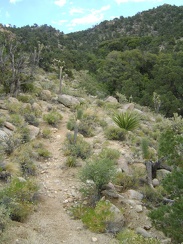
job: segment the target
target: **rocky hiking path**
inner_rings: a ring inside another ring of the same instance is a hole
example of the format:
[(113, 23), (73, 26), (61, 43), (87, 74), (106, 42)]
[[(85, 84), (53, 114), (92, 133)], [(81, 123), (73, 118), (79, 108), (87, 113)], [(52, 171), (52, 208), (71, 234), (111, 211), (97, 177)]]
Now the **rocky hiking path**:
[(66, 124), (68, 120), (68, 114), (65, 114), (61, 123), (58, 129), (54, 130), (51, 141), (47, 140), (47, 149), (54, 155), (46, 162), (38, 162), (38, 180), (40, 187), (40, 191), (41, 201), (38, 205), (37, 209), (24, 224), (17, 223), (17, 225), (10, 230), (14, 239), (7, 244), (58, 244), (62, 243), (73, 244), (87, 244), (96, 242), (97, 243), (108, 244), (117, 243), (117, 241), (107, 234), (97, 234), (91, 232), (84, 227), (81, 221), (72, 219), (67, 212), (65, 207), (70, 201), (77, 200), (77, 193), (79, 196), (78, 188), (80, 183), (77, 174), (79, 168), (69, 168), (65, 167), (65, 158), (61, 149), (67, 133)]

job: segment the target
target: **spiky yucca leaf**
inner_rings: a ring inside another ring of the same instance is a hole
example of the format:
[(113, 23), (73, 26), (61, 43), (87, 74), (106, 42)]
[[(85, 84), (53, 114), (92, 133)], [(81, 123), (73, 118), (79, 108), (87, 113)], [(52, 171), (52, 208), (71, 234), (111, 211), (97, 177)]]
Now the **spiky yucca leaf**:
[(132, 112), (125, 112), (117, 114), (113, 117), (113, 120), (118, 127), (119, 125), (119, 127), (128, 131), (131, 131), (135, 129), (139, 126), (139, 117), (136, 113)]

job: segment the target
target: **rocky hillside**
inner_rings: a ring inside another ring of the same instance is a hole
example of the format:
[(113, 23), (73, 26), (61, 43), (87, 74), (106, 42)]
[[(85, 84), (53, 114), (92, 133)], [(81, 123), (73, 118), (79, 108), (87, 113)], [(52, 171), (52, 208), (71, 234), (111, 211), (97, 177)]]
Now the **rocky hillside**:
[[(91, 77), (87, 72), (73, 71), (74, 79), (66, 77), (62, 84), (62, 94), (59, 93), (59, 80), (56, 73), (47, 73), (38, 68), (35, 73), (35, 80), (32, 84), (31, 89), (25, 93), (19, 93), (16, 98), (2, 94), (0, 102), (0, 199), (1, 206), (0, 211), (0, 242), (6, 244), (15, 243), (30, 244), (41, 243), (108, 243), (181, 243), (183, 239), (181, 232), (182, 214), (179, 210), (182, 203), (182, 183), (177, 181), (182, 178), (182, 134), (183, 122), (181, 117), (175, 114), (173, 119), (168, 119), (161, 115), (126, 99), (123, 94), (118, 94), (119, 100), (111, 96), (104, 99), (86, 94), (85, 90), (81, 86), (82, 79), (90, 81)], [(120, 124), (115, 122), (119, 114), (122, 119)], [(173, 215), (163, 215), (164, 211), (171, 211)], [(162, 214), (156, 215), (160, 209)], [(179, 219), (175, 218), (178, 213)]]

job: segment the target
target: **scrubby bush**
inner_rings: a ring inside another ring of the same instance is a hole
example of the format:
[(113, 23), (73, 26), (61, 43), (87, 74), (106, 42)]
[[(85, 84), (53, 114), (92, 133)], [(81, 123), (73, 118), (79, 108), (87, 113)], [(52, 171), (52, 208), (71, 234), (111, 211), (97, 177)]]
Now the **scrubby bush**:
[(5, 122), (5, 118), (1, 117), (0, 120), (0, 127), (3, 127)]
[(153, 238), (146, 238), (141, 235), (137, 234), (132, 230), (128, 229), (124, 229), (124, 230), (118, 233), (117, 235), (117, 239), (118, 239), (120, 244), (160, 244), (160, 241), (157, 240)]
[(99, 195), (100, 195), (102, 188), (103, 185), (108, 183), (109, 181), (113, 179), (116, 173), (116, 172), (113, 161), (109, 159), (105, 158), (95, 158), (87, 163), (83, 168), (81, 172), (80, 177), (81, 181), (87, 184), (87, 180), (90, 180), (94, 182), (96, 189), (96, 194)]
[(0, 232), (4, 230), (6, 226), (9, 222), (9, 215), (6, 209), (3, 205), (0, 205)]
[(120, 156), (120, 152), (116, 149), (108, 148), (103, 148), (99, 154), (98, 156), (102, 159), (103, 159), (105, 158), (110, 160), (114, 162), (115, 163), (116, 163)]
[(112, 181), (117, 185), (119, 185), (123, 187), (122, 190), (125, 191), (129, 189), (136, 188), (139, 182), (139, 181), (140, 180), (135, 177), (128, 175), (124, 172), (118, 172), (116, 175), (115, 179)]
[(51, 136), (51, 130), (47, 128), (44, 128), (42, 131), (42, 137), (46, 139), (49, 139)]
[(76, 167), (76, 162), (77, 164), (76, 159), (76, 157), (70, 156), (68, 158), (67, 156), (66, 162), (66, 166), (71, 167)]
[(44, 115), (43, 117), (44, 121), (45, 121), (49, 124), (56, 127), (56, 125), (57, 127), (59, 123), (63, 117), (62, 116), (59, 112), (55, 111), (53, 111), (49, 112), (50, 113)]
[(70, 156), (78, 158), (85, 159), (89, 157), (90, 157), (91, 153), (91, 148), (90, 144), (85, 141), (84, 140), (82, 137), (78, 136), (76, 141), (74, 140), (74, 136), (72, 134), (68, 134), (64, 146), (64, 153), (66, 156)]
[(11, 219), (16, 221), (20, 221), (20, 222), (24, 221), (31, 212), (33, 209), (33, 197), (38, 188), (34, 181), (29, 180), (25, 181), (26, 180), (21, 180), (17, 178), (14, 178), (9, 185), (2, 190), (0, 192), (0, 202), (6, 209), (9, 214)]
[(86, 209), (81, 217), (82, 220), (85, 225), (92, 231), (98, 233), (104, 233), (106, 230), (107, 222), (113, 217), (113, 213), (110, 211), (111, 205), (112, 204), (108, 201), (102, 201), (102, 200), (98, 202), (95, 208), (88, 208)]
[(8, 136), (0, 137), (0, 152), (3, 153), (8, 154), (6, 155), (11, 155), (15, 149), (18, 145), (17, 146), (18, 141), (16, 139), (14, 135), (6, 135)]
[(105, 132), (105, 136), (106, 136), (108, 140), (115, 140), (124, 141), (126, 137), (126, 131), (120, 128), (113, 126), (109, 126), (111, 127), (106, 128), (104, 132)]
[(150, 207), (155, 206), (157, 206), (162, 202), (163, 198), (164, 194), (165, 196), (165, 191), (162, 186), (157, 187), (154, 189), (149, 186), (148, 187), (147, 185), (142, 188), (141, 187), (141, 192), (143, 195), (143, 199), (146, 204)]
[(17, 133), (18, 133), (17, 136), (17, 140), (19, 140), (21, 144), (22, 144), (26, 143), (30, 141), (30, 132), (29, 128), (25, 125), (23, 126), (18, 128)]
[(32, 113), (26, 113), (25, 115), (24, 113), (24, 118), (27, 123), (31, 125), (38, 126), (39, 124), (39, 122), (35, 115)]
[(22, 125), (23, 127), (23, 125), (25, 121), (24, 122), (24, 117), (19, 114), (10, 114), (9, 123), (10, 121), (13, 125), (21, 127)]
[(88, 114), (84, 115), (83, 115), (82, 119), (81, 119), (79, 124), (78, 127), (78, 132), (84, 136), (85, 137), (90, 137), (94, 136), (95, 132), (96, 124), (97, 126), (97, 121), (96, 116), (90, 115), (86, 115)]
[(24, 94), (19, 94), (17, 98), (18, 100), (24, 103), (33, 103), (34, 101), (32, 97), (32, 96)]

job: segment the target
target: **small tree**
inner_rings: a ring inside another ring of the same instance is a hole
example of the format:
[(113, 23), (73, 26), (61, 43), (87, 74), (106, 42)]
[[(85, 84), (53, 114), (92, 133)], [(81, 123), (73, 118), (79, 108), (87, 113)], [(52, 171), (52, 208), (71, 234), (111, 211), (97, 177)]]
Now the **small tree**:
[(97, 195), (100, 196), (102, 190), (102, 186), (112, 180), (116, 173), (113, 161), (109, 159), (105, 158), (97, 158), (99, 159), (95, 159), (92, 161), (88, 162), (81, 172), (80, 179), (83, 181), (81, 182), (87, 183), (87, 180), (90, 180), (94, 182), (96, 189)]

